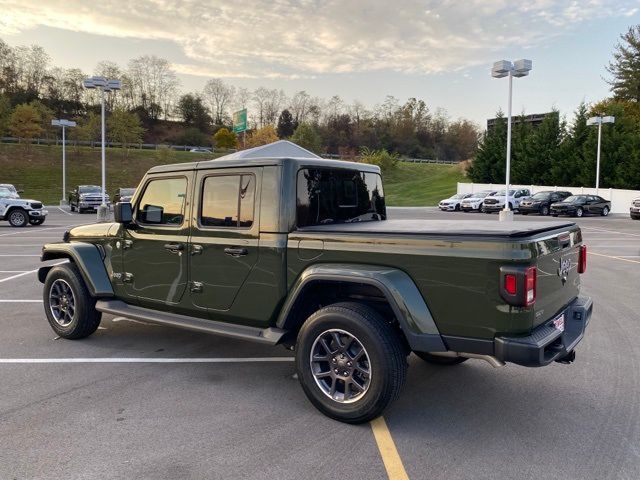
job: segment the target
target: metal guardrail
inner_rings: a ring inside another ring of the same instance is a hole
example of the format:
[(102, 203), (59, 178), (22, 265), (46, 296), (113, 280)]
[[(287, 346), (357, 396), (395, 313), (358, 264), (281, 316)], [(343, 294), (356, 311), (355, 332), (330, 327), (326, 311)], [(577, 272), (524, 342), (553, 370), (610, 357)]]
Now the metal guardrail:
[[(399, 157), (399, 161), (403, 162), (414, 163), (442, 164), (457, 164), (460, 162), (450, 160), (434, 159), (422, 159), (403, 157)], [(344, 156), (333, 154), (325, 154), (321, 156), (324, 158), (343, 160), (353, 160), (358, 161), (362, 157), (358, 156), (352, 157), (348, 156)]]
[[(125, 147), (130, 148), (152, 150), (156, 150), (160, 148), (168, 148), (179, 151), (188, 151), (195, 148), (207, 148), (213, 152), (230, 153), (237, 151), (234, 149), (221, 149), (191, 145), (156, 144), (136, 143), (125, 144), (118, 142), (106, 142), (105, 145), (110, 148), (121, 148)], [(67, 140), (66, 143), (67, 146), (86, 146), (94, 148), (101, 146), (101, 142), (91, 141)], [(31, 144), (44, 145), (62, 145), (61, 139), (42, 139), (31, 139), (27, 142)], [(19, 139), (15, 137), (0, 137), (0, 143), (19, 143)]]
[[(137, 143), (133, 144), (125, 144), (117, 142), (106, 142), (106, 146), (110, 148), (121, 148), (125, 147), (130, 148), (152, 150), (156, 150), (160, 148), (169, 148), (178, 151), (188, 151), (195, 148), (208, 148), (214, 153), (231, 153), (237, 151), (234, 149), (222, 149), (207, 147), (188, 145), (158, 144)], [(410, 163), (443, 164), (455, 164), (460, 163), (456, 161), (437, 159), (420, 159), (416, 158), (400, 157), (399, 161)], [(94, 148), (101, 146), (101, 142), (91, 141), (67, 140), (66, 146), (86, 146)], [(30, 139), (29, 144), (46, 145), (62, 145), (61, 139)], [(325, 154), (321, 156), (328, 159), (351, 160), (357, 161), (362, 157), (358, 156), (352, 157), (333, 154)], [(0, 143), (19, 143), (19, 139), (15, 137), (0, 137)]]

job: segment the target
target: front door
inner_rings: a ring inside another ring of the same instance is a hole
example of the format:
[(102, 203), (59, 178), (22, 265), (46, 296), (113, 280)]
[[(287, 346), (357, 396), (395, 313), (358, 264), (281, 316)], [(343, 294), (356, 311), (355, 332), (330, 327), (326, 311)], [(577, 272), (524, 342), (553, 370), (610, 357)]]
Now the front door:
[(190, 293), (194, 306), (207, 310), (224, 311), (231, 308), (237, 295), (258, 259), (259, 223), (256, 206), (260, 188), (262, 170), (258, 167), (257, 168), (231, 169), (198, 172), (194, 204), (189, 256), (190, 264)]
[(138, 299), (141, 304), (175, 304), (179, 302), (185, 290), (188, 279), (188, 224), (187, 220), (189, 207), (188, 197), (189, 183), (192, 173), (180, 174), (181, 175), (160, 176), (150, 179), (142, 186), (142, 192), (135, 205), (133, 226), (124, 229), (123, 242), (123, 280), (127, 286), (127, 294)]

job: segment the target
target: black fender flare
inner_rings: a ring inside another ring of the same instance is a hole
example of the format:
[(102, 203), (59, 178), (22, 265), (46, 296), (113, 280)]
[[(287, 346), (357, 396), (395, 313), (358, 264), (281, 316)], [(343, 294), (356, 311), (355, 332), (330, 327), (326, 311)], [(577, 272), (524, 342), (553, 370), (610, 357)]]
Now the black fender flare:
[[(114, 293), (107, 271), (104, 264), (103, 257), (98, 247), (94, 244), (82, 242), (72, 242), (70, 243), (59, 243), (47, 244), (42, 247), (41, 261), (43, 261), (66, 258), (74, 262), (80, 271), (91, 295), (96, 298), (113, 297)], [(43, 284), (48, 273), (53, 266), (45, 266), (38, 269), (38, 279)]]
[(419, 290), (408, 274), (401, 270), (382, 266), (342, 264), (317, 264), (307, 268), (297, 279), (284, 303), (276, 323), (277, 327), (287, 330), (291, 326), (292, 318), (292, 310), (296, 301), (304, 292), (305, 288), (318, 281), (339, 283), (348, 282), (371, 285), (379, 289), (389, 303), (412, 350), (434, 352), (447, 350), (431, 313)]

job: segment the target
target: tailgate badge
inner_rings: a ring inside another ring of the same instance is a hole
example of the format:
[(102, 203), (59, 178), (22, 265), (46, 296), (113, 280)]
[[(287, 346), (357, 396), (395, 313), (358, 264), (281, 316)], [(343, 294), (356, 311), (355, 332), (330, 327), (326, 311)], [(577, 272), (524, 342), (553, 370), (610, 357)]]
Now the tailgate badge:
[(561, 279), (563, 285), (566, 283), (570, 269), (571, 264), (570, 259), (566, 258), (560, 259), (560, 263), (557, 274)]

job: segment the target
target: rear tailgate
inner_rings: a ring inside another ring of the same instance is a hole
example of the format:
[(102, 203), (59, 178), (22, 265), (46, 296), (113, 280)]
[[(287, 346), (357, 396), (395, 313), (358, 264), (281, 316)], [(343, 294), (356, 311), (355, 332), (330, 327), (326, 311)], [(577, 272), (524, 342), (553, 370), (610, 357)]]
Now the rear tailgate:
[(578, 272), (579, 247), (582, 243), (581, 231), (577, 225), (573, 225), (572, 227), (557, 231), (536, 241), (538, 255), (537, 260), (537, 285), (536, 300), (534, 306), (533, 328), (553, 318), (558, 314), (579, 294), (580, 276)]

